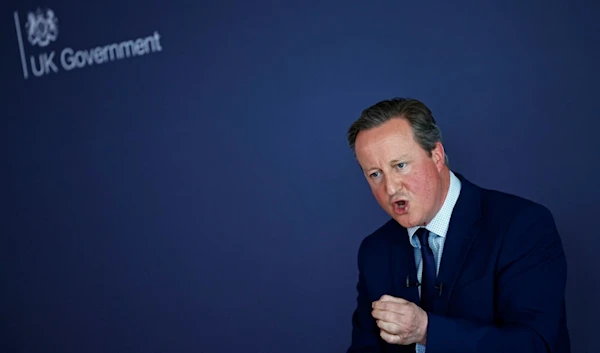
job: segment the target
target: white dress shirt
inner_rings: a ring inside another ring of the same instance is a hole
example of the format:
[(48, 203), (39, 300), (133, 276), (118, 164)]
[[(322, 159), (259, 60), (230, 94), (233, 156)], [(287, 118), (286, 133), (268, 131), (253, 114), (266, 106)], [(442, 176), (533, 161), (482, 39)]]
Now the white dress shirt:
[[(451, 170), (450, 173), (450, 183), (448, 192), (444, 202), (441, 208), (431, 222), (424, 227), (430, 232), (429, 239), (429, 245), (433, 252), (436, 265), (436, 273), (439, 273), (439, 269), (443, 252), (444, 244), (452, 213), (461, 191), (461, 182)], [(410, 242), (414, 249), (414, 253), (417, 269), (417, 277), (420, 284), (422, 277), (422, 259), (420, 243), (418, 237), (414, 234), (420, 226), (407, 229)], [(426, 347), (417, 343), (416, 353), (424, 353)], [(419, 295), (421, 289), (419, 286)]]

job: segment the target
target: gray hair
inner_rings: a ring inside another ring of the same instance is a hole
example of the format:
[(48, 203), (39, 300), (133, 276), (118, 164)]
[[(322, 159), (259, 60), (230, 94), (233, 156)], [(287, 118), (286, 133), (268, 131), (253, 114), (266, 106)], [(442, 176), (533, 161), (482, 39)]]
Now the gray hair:
[[(350, 127), (347, 132), (347, 138), (351, 149), (355, 154), (355, 143), (358, 133), (362, 131), (377, 127), (394, 118), (402, 118), (407, 120), (412, 128), (415, 140), (428, 154), (431, 158), (432, 151), (435, 147), (437, 142), (442, 142), (442, 134), (429, 108), (419, 100), (407, 98), (395, 98), (381, 101), (363, 110), (360, 116)], [(445, 164), (449, 167), (449, 160), (447, 154), (445, 154)]]

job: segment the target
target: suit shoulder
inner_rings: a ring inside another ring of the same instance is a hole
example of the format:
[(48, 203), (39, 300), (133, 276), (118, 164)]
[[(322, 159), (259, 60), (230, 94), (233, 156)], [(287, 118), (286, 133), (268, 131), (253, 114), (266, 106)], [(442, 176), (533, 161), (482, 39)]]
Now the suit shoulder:
[(486, 228), (485, 234), (499, 240), (497, 267), (499, 272), (503, 271), (512, 266), (523, 264), (532, 268), (536, 263), (542, 263), (547, 260), (560, 258), (564, 263), (564, 252), (561, 238), (554, 217), (548, 207), (532, 200), (512, 194), (495, 190), (483, 190), (482, 195), (482, 215), (485, 220)]
[(482, 192), (481, 207), (482, 205), (482, 213), (485, 218), (492, 218), (499, 217), (504, 221), (513, 221), (521, 219), (543, 219), (547, 221), (554, 222), (553, 216), (548, 207), (530, 199), (510, 193), (497, 190), (481, 188)]

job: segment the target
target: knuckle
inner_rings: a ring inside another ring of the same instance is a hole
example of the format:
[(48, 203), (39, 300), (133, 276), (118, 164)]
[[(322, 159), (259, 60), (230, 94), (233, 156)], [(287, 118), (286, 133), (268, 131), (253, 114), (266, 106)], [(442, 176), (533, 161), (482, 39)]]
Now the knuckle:
[(397, 322), (397, 315), (395, 313), (387, 312), (385, 314), (385, 320), (389, 322)]

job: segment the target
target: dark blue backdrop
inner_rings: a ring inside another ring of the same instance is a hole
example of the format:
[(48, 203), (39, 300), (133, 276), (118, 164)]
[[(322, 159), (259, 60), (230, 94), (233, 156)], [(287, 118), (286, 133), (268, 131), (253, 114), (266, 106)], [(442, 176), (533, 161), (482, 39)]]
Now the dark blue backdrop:
[[(442, 128), (453, 168), (481, 185), (516, 193), (547, 205), (554, 213), (569, 258), (568, 306), (574, 353), (596, 352), (596, 329), (600, 239), (594, 227), (599, 198), (597, 150), (600, 44), (599, 3), (582, 1), (408, 2), (245, 1), (203, 2), (167, 1), (41, 2), (8, 0), (0, 5), (2, 159), (3, 163), (0, 318), (2, 353), (156, 352), (343, 352), (349, 344), (351, 315), (355, 304), (356, 252), (361, 239), (387, 219), (373, 199), (346, 144), (345, 131), (364, 107), (391, 96), (419, 97), (431, 107)], [(59, 64), (64, 47), (80, 51), (150, 36), (158, 32), (162, 50), (67, 71)], [(46, 47), (33, 46), (27, 37), (27, 12), (50, 7), (58, 20), (58, 37)], [(37, 58), (55, 50), (56, 71), (36, 78), (29, 69), (25, 79), (20, 55)]]

